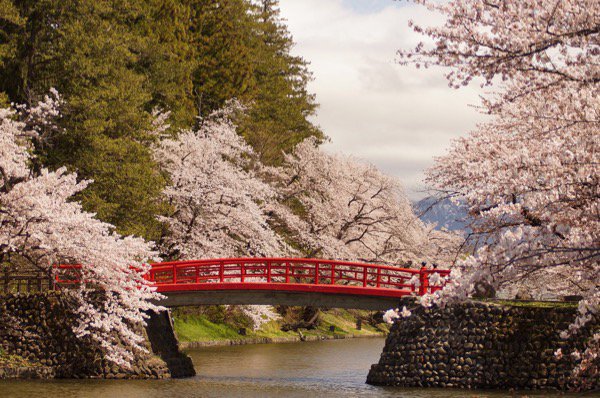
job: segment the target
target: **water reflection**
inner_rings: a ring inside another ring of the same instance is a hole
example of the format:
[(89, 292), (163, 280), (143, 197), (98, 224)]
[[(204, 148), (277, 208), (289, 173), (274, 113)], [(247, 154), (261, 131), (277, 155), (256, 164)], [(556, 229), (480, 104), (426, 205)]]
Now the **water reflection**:
[[(293, 397), (357, 397), (440, 398), (444, 397), (465, 398), (479, 397), (483, 398), (518, 397), (526, 394), (514, 395), (502, 392), (482, 392), (476, 391), (386, 388), (365, 385), (366, 375), (371, 364), (377, 362), (384, 343), (384, 339), (355, 339), (318, 342), (202, 348), (190, 352), (198, 371), (198, 377), (181, 380), (147, 381), (68, 380), (48, 381), (0, 381), (0, 397), (58, 397), (62, 398), (79, 397), (104, 397), (143, 398), (166, 397)], [(565, 395), (543, 393), (533, 394), (527, 396), (557, 397)], [(600, 397), (600, 394), (587, 394), (586, 397)]]

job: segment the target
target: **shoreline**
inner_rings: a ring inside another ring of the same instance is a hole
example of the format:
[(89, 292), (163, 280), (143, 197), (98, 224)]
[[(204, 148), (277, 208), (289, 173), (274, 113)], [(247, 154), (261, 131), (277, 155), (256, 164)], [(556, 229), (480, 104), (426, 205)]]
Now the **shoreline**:
[(234, 345), (291, 343), (307, 341), (315, 341), (365, 337), (386, 337), (389, 331), (387, 325), (369, 323), (368, 320), (373, 316), (369, 311), (357, 310), (329, 309), (321, 312), (319, 316), (319, 322), (312, 329), (300, 328), (295, 331), (291, 330), (282, 331), (283, 325), (287, 322), (283, 318), (271, 320), (263, 324), (256, 330), (243, 327), (243, 323), (239, 322), (239, 315), (230, 314), (226, 317), (221, 314), (206, 314), (180, 311), (173, 314), (174, 329), (181, 349), (186, 349), (215, 346), (230, 346)]
[(383, 338), (387, 337), (388, 333), (382, 333), (380, 334), (371, 334), (367, 335), (363, 334), (345, 334), (323, 335), (303, 335), (284, 337), (254, 337), (242, 339), (223, 339), (211, 340), (179, 342), (180, 348), (184, 350), (208, 347), (228, 346), (258, 344), (278, 344), (285, 343), (308, 342), (331, 340), (337, 340), (359, 338)]

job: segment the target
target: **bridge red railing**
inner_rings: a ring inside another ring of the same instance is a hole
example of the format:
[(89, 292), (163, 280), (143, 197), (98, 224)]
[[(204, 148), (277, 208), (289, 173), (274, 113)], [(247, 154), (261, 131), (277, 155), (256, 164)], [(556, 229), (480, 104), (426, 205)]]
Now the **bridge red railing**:
[(188, 290), (200, 290), (209, 289), (209, 285), (218, 285), (243, 289), (251, 286), (255, 288), (262, 284), (295, 287), (291, 290), (303, 290), (310, 285), (333, 288), (342, 286), (353, 287), (361, 287), (368, 290), (377, 289), (382, 293), (388, 291), (395, 296), (415, 294), (421, 295), (439, 290), (444, 285), (433, 286), (430, 282), (430, 276), (436, 272), (443, 278), (449, 275), (449, 270), (401, 268), (383, 265), (316, 259), (292, 258), (228, 258), (218, 259), (166, 262), (153, 264), (147, 276), (148, 281), (153, 282), (159, 292), (172, 292)]
[(79, 284), (81, 280), (81, 265), (77, 264), (61, 264), (54, 266), (54, 270), (53, 277), (52, 281), (54, 289), (60, 289), (61, 287), (65, 287), (74, 286)]
[[(431, 275), (438, 273), (442, 281), (450, 274), (450, 270), (400, 268), (391, 266), (330, 260), (297, 258), (228, 258), (154, 263), (145, 278), (156, 286), (158, 291), (163, 293), (198, 290), (235, 289), (245, 289), (313, 291), (353, 294), (376, 294), (382, 296), (401, 296), (415, 294), (421, 295), (442, 289), (445, 282), (434, 284), (430, 283)], [(58, 289), (79, 284), (81, 279), (81, 265), (56, 265), (52, 285)]]

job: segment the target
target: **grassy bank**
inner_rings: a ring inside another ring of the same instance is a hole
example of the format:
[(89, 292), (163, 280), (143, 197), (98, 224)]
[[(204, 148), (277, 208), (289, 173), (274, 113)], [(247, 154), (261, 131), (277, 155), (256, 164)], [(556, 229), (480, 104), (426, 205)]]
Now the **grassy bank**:
[(579, 302), (575, 301), (569, 301), (565, 302), (561, 301), (546, 301), (524, 300), (513, 300), (491, 299), (483, 299), (481, 300), (475, 300), (478, 301), (500, 305), (507, 306), (518, 307), (541, 308), (577, 308)]
[(184, 343), (191, 342), (216, 342), (223, 341), (238, 342), (260, 340), (272, 340), (276, 341), (297, 340), (301, 336), (309, 338), (319, 337), (324, 338), (365, 337), (385, 336), (389, 328), (384, 324), (372, 325), (362, 321), (361, 330), (357, 330), (356, 321), (357, 317), (366, 318), (370, 315), (369, 311), (333, 309), (321, 312), (318, 324), (315, 329), (302, 329), (298, 331), (281, 331), (282, 320), (271, 321), (263, 325), (257, 330), (247, 327), (245, 336), (239, 334), (239, 321), (235, 319), (226, 319), (216, 320), (208, 314), (201, 314), (174, 312), (174, 327), (180, 341)]

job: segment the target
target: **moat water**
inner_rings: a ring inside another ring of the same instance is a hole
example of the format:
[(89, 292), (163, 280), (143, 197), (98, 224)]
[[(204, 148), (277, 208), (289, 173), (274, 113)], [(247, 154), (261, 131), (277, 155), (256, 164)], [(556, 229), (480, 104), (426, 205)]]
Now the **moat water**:
[[(354, 339), (312, 342), (200, 348), (190, 351), (198, 373), (196, 377), (187, 379), (134, 381), (122, 380), (64, 380), (42, 381), (0, 381), (0, 398), (18, 397), (65, 398), (75, 397), (144, 398), (171, 397), (307, 397), (386, 397), (409, 398), (441, 397), (489, 398), (534, 396), (545, 397), (565, 397), (565, 395), (544, 393), (519, 393), (425, 389), (405, 389), (368, 386), (365, 382), (370, 365), (378, 361), (385, 340), (381, 338)], [(600, 394), (586, 394), (585, 397), (600, 397)]]

